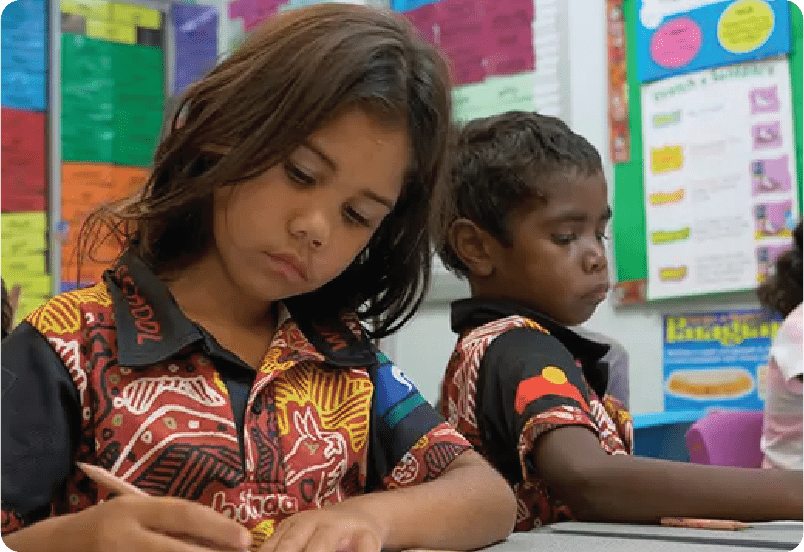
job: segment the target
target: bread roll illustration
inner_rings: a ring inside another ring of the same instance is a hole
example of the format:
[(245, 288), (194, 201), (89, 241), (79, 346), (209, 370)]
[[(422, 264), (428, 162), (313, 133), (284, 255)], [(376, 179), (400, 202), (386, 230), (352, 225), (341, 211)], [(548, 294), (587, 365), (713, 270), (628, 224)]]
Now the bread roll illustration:
[(742, 368), (736, 367), (726, 367), (728, 368), (710, 369), (677, 370), (672, 373), (667, 381), (667, 389), (670, 394), (686, 398), (706, 400), (736, 398), (744, 396), (752, 392), (755, 387), (754, 379), (750, 372)]

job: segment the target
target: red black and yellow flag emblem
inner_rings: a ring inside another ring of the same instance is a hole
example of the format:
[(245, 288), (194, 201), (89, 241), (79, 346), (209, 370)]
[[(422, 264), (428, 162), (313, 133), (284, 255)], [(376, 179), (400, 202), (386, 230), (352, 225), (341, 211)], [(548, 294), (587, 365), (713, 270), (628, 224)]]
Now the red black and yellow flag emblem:
[(590, 410), (587, 402), (577, 388), (569, 382), (563, 370), (553, 366), (543, 367), (541, 374), (521, 381), (517, 388), (515, 406), (517, 413), (522, 414), (529, 403), (541, 397), (548, 395), (553, 395), (570, 398), (580, 403), (585, 410)]

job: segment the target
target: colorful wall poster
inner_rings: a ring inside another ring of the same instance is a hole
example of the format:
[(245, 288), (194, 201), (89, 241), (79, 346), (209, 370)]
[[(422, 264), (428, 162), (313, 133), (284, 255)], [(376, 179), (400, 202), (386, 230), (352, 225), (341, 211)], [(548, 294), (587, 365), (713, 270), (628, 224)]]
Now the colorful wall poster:
[(674, 75), (778, 55), (790, 52), (791, 44), (789, 7), (787, 0), (689, 0), (670, 2), (663, 0), (640, 0), (637, 22), (638, 74), (640, 82), (652, 81)]
[(174, 94), (180, 94), (187, 86), (203, 77), (215, 66), (217, 58), (218, 26), (218, 12), (216, 7), (184, 4), (172, 4), (171, 13), (175, 29), (175, 46), (174, 61), (175, 67)]
[(16, 286), (20, 288), (19, 302), (14, 315), (14, 323), (16, 323), (44, 302), (52, 295), (53, 285), (52, 278), (48, 273), (47, 261), (48, 247), (46, 242), (47, 222), (47, 214), (43, 212), (3, 212), (0, 216), (0, 269), (9, 291)]
[(46, 83), (47, 65), (47, 33), (46, 20), (47, 4), (42, 0), (16, 0), (12, 2), (6, 2), (0, 18), (2, 25), (0, 36), (0, 98), (3, 107), (20, 110), (43, 111), (47, 110), (47, 88)]
[[(407, 1), (401, 0), (391, 2), (392, 7), (403, 12), (425, 38), (439, 48), (449, 61), (452, 80), (454, 84), (453, 98), (456, 121), (462, 122), (510, 110), (537, 110), (542, 113), (557, 116), (565, 116), (566, 95), (560, 73), (562, 11), (557, 0), (510, 0), (503, 2), (488, 0), (471, 0)], [(478, 41), (477, 36), (483, 36), (484, 40)]]
[(45, 211), (47, 202), (46, 183), (46, 113), (37, 111), (8, 108), (4, 106), (1, 109), (0, 126), (2, 138), (2, 152), (0, 170), (2, 177), (2, 192), (0, 203), (2, 212)]
[(48, 223), (47, 202), (47, 112), (49, 105), (46, 85), (48, 65), (47, 3), (42, 0), (16, 0), (6, 4), (0, 17), (2, 29), (0, 33), (0, 92), (2, 107), (0, 126), (2, 137), (0, 172), (2, 187), (0, 226), (0, 267), (7, 289), (15, 302), (14, 324), (46, 300), (53, 290), (53, 282), (49, 273), (47, 234)]
[(798, 216), (794, 136), (789, 63), (784, 57), (717, 68), (664, 79), (642, 87), (642, 111), (644, 179), (649, 300), (691, 295), (752, 289), (763, 280), (776, 250), (790, 243), (792, 229)]
[(72, 163), (64, 162), (62, 167), (61, 227), (62, 231), (61, 258), (61, 290), (74, 289), (78, 284), (85, 285), (92, 284), (100, 279), (104, 270), (110, 266), (120, 253), (120, 244), (112, 237), (101, 234), (101, 238), (92, 251), (92, 256), (82, 258), (79, 266), (79, 243), (79, 233), (86, 218), (93, 210), (103, 204), (124, 198), (146, 182), (149, 172), (147, 168), (99, 163)]
[(101, 162), (140, 166), (151, 166), (163, 118), (164, 92), (164, 67), (163, 50), (159, 47), (143, 44), (128, 44), (74, 34), (61, 34), (61, 96), (62, 100), (61, 123), (62, 159), (71, 162)]
[(766, 387), (767, 359), (772, 340), (782, 322), (782, 318), (757, 309), (720, 312), (664, 315), (663, 320), (664, 411), (693, 410), (712, 407), (759, 410), (763, 408)]
[[(453, 84), (458, 86), (482, 82), (488, 77), (532, 72), (534, 68), (534, 36), (533, 31), (535, 6), (540, 0), (508, 0), (504, 3), (485, 0), (441, 0), (419, 6), (404, 13), (428, 40), (437, 46), (443, 52), (449, 63)], [(477, 40), (480, 35), (484, 40)]]

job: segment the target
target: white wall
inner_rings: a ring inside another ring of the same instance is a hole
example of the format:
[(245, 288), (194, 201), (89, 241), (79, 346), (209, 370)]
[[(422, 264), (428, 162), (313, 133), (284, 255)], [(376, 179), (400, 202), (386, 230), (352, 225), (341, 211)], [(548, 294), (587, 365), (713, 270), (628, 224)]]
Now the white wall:
[[(662, 374), (662, 314), (757, 307), (752, 291), (738, 294), (680, 299), (633, 307), (615, 308), (610, 300), (604, 302), (586, 326), (591, 329), (610, 335), (621, 342), (630, 353), (630, 406), (633, 413), (663, 411)], [(568, 20), (570, 103), (569, 123), (575, 131), (587, 138), (603, 155), (610, 191), (613, 187), (613, 168), (608, 157), (607, 126), (606, 38), (604, 0), (562, 0), (569, 3)], [(436, 400), (442, 375), (456, 339), (449, 326), (449, 299), (467, 295), (468, 286), (440, 272), (435, 277), (430, 299), (412, 321), (396, 334), (382, 343), (384, 350), (416, 383), (423, 395), (432, 402)]]

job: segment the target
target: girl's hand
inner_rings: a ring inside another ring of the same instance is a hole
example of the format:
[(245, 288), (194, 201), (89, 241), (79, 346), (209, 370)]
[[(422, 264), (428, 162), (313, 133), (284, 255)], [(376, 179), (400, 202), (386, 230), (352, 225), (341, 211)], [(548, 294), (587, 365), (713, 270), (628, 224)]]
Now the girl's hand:
[(275, 531), (263, 544), (258, 552), (380, 552), (387, 533), (387, 528), (381, 527), (379, 523), (365, 512), (349, 506), (349, 501), (327, 506), (321, 509), (308, 510), (297, 513), (279, 523)]
[(241, 525), (206, 506), (179, 498), (161, 498), (146, 496), (125, 495), (117, 497), (70, 516), (64, 516), (64, 525), (59, 531), (63, 543), (70, 543), (73, 549), (89, 552), (151, 552), (207, 552), (212, 551), (241, 552), (247, 549), (251, 541), (250, 533)]

